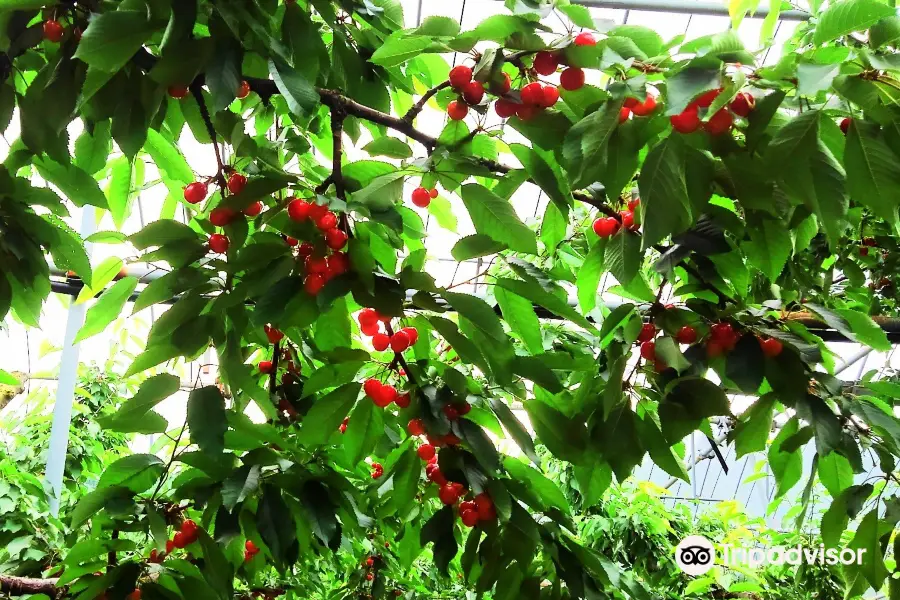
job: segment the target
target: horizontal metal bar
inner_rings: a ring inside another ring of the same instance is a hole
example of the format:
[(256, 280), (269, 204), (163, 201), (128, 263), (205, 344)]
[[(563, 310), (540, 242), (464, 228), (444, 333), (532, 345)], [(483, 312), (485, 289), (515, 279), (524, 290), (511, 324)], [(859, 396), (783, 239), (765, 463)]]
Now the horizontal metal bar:
[[(574, 0), (574, 3), (588, 7), (627, 10), (720, 16), (729, 17), (729, 12), (725, 3), (705, 0)], [(795, 10), (780, 11), (779, 19), (787, 21), (804, 21), (809, 19), (811, 15), (805, 11)], [(753, 17), (762, 18), (769, 14), (768, 8), (761, 6), (753, 13)]]

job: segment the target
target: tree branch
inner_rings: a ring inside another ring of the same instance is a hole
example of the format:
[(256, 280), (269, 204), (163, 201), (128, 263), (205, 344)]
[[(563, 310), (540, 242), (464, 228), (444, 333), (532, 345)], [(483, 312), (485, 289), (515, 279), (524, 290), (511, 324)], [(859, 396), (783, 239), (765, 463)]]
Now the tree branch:
[(197, 79), (190, 86), (191, 93), (198, 104), (202, 120), (203, 120), (212, 141), (214, 148), (218, 169), (216, 180), (224, 197), (227, 184), (224, 173), (225, 167), (217, 140), (217, 135), (209, 111), (202, 93), (202, 85)]
[(416, 104), (411, 107), (403, 117), (402, 120), (411, 124), (414, 120), (422, 111), (429, 100), (442, 90), (450, 87), (450, 81), (448, 80), (427, 91)]
[(0, 575), (0, 592), (12, 596), (44, 594), (52, 598), (56, 598), (62, 595), (62, 589), (57, 587), (58, 578), (38, 579), (12, 576)]

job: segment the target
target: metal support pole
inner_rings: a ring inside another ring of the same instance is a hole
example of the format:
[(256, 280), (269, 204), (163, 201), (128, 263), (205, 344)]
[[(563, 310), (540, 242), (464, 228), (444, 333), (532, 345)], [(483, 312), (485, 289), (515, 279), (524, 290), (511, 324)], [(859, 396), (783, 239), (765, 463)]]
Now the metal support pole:
[[(588, 7), (627, 10), (720, 16), (729, 17), (728, 6), (722, 2), (703, 0), (574, 0), (574, 3)], [(810, 14), (800, 10), (788, 10), (779, 12), (779, 19), (789, 21), (804, 21), (810, 19)], [(769, 12), (768, 6), (760, 6), (751, 16), (759, 18), (765, 17)]]
[[(79, 359), (79, 344), (74, 343), (75, 338), (84, 323), (87, 307), (87, 303), (77, 304), (71, 304), (69, 308), (60, 365), (59, 379), (56, 394), (46, 470), (46, 478), (49, 488), (49, 504), (51, 513), (54, 517), (58, 516), (63, 484), (72, 411)], [(96, 230), (96, 222), (95, 209), (89, 205), (82, 208), (81, 235), (86, 238)], [(85, 247), (88, 257), (92, 256), (92, 244), (86, 242)]]

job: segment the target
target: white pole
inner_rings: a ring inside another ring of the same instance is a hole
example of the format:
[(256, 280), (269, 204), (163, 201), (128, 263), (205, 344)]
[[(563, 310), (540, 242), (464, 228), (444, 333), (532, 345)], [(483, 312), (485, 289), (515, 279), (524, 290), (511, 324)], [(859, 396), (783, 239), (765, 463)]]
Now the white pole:
[[(65, 467), (69, 433), (79, 360), (79, 344), (74, 343), (75, 338), (84, 323), (87, 303), (75, 304), (73, 299), (69, 308), (62, 352), (46, 469), (46, 478), (49, 488), (49, 503), (51, 514), (58, 517)], [(96, 229), (95, 208), (86, 205), (82, 209), (82, 218), (80, 232), (83, 237), (89, 237)], [(86, 242), (85, 249), (89, 258), (92, 252), (92, 244)]]

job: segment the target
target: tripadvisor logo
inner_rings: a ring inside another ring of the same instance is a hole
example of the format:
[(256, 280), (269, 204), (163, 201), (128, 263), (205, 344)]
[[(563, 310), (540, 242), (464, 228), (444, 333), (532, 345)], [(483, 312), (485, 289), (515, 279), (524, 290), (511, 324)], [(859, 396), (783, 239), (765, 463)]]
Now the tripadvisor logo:
[[(753, 547), (749, 548), (723, 544), (719, 563), (728, 566), (738, 566), (757, 567), (763, 565), (787, 565), (816, 564), (833, 566), (838, 565), (861, 565), (867, 549), (835, 548), (826, 548), (823, 543), (817, 547), (806, 547), (798, 546), (792, 547), (776, 546), (769, 548)], [(717, 562), (716, 550), (711, 541), (702, 536), (688, 536), (677, 545), (675, 558), (678, 567), (688, 575), (697, 576), (707, 573)]]

